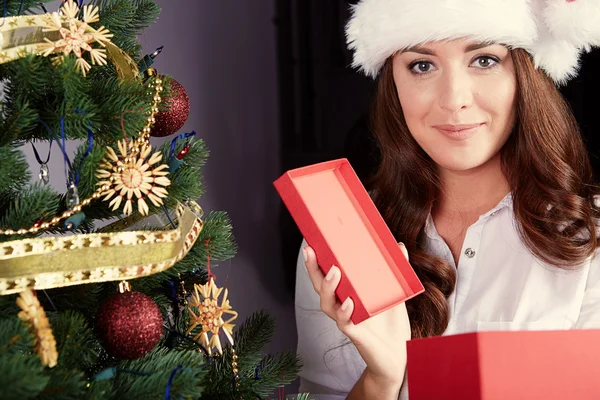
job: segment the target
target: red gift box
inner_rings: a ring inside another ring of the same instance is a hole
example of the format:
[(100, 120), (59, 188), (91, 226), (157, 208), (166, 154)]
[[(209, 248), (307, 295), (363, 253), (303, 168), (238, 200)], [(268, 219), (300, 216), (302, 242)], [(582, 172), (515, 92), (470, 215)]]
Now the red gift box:
[(307, 242), (315, 251), (319, 264), (325, 275), (334, 264), (342, 270), (342, 277), (335, 294), (342, 303), (350, 295), (355, 305), (351, 320), (357, 324), (424, 291), (422, 284), (402, 253), (395, 239), (347, 159), (339, 159), (288, 171), (273, 183)]
[(407, 368), (409, 400), (455, 399), (466, 400), (516, 400), (521, 399), (568, 400), (600, 399), (600, 386), (598, 379), (600, 368), (600, 330), (572, 330), (568, 331), (539, 331), (481, 332), (414, 340), (407, 342), (408, 361)]

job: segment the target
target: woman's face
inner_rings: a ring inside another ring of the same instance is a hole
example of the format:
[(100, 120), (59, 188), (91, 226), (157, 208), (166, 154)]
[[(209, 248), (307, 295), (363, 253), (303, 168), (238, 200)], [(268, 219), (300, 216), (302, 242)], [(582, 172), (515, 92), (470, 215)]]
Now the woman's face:
[(503, 45), (487, 45), (464, 40), (455, 40), (443, 42), (433, 42), (396, 53), (393, 58), (393, 76), (406, 122), (411, 133), (420, 146), (441, 168), (452, 171), (466, 171), (481, 167), (497, 155), (512, 131), (515, 121), (515, 105), (516, 83), (515, 72), (510, 51)]

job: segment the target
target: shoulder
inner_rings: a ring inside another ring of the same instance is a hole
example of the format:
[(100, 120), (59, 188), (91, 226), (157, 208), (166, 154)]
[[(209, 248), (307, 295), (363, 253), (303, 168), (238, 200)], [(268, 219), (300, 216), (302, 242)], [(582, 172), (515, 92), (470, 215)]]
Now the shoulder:
[(589, 265), (589, 269), (586, 287), (586, 292), (590, 290), (598, 290), (600, 293), (600, 248), (595, 250), (595, 254), (591, 257)]

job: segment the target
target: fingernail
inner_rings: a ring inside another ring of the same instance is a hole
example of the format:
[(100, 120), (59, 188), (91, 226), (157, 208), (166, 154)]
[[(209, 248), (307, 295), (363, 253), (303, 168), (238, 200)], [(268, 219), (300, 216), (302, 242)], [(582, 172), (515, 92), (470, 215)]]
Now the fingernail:
[(306, 246), (302, 249), (304, 261), (307, 262), (308, 256), (306, 248)]
[(348, 297), (343, 303), (341, 307), (341, 310), (344, 311), (349, 307), (350, 303), (350, 297)]
[(325, 280), (330, 282), (333, 277), (335, 273), (335, 269), (331, 268), (327, 275), (326, 274)]

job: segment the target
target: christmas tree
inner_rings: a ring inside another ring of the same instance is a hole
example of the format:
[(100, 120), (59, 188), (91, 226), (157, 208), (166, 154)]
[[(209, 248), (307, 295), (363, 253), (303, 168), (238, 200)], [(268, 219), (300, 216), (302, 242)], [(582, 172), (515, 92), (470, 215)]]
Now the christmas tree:
[[(209, 153), (196, 132), (178, 133), (189, 113), (189, 100), (184, 88), (174, 79), (160, 74), (150, 66), (161, 49), (144, 56), (136, 35), (156, 20), (160, 10), (152, 0), (95, 0), (84, 6), (81, 1), (65, 1), (59, 11), (49, 12), (40, 0), (5, 0), (0, 25), (0, 81), (2, 85), (0, 141), (0, 399), (236, 399), (267, 398), (295, 379), (301, 363), (293, 353), (266, 355), (262, 352), (275, 330), (274, 318), (259, 310), (235, 329), (238, 317), (216, 275), (218, 263), (233, 258), (236, 248), (228, 215), (220, 211), (204, 213), (199, 204), (203, 191), (201, 171)], [(49, 170), (47, 163), (53, 148), (64, 161), (64, 170)], [(48, 184), (49, 174), (64, 174), (65, 187), (60, 191)], [(32, 146), (40, 167), (29, 167), (22, 146)], [(170, 136), (159, 149), (151, 148), (150, 136)], [(76, 140), (82, 142), (75, 154), (69, 154), (64, 143)]]

